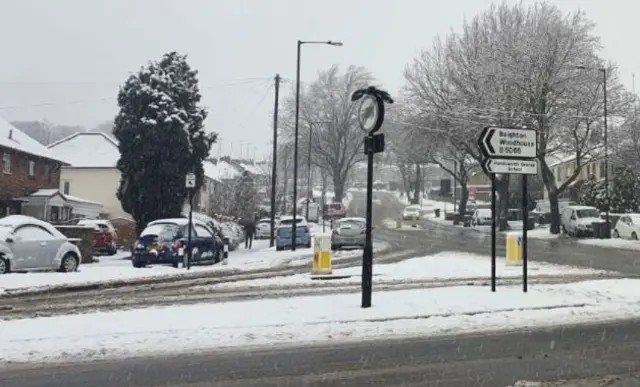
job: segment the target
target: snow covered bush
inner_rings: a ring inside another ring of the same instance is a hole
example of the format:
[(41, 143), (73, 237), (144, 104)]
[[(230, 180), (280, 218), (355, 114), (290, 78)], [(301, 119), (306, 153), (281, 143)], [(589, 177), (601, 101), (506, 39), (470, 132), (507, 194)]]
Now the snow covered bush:
[(185, 175), (189, 172), (196, 173), (196, 190), (201, 187), (204, 173), (202, 163), (208, 156), (211, 145), (216, 139), (216, 133), (206, 133), (203, 126), (207, 111), (200, 105), (201, 97), (198, 86), (197, 72), (188, 65), (186, 56), (172, 52), (164, 55), (160, 61), (150, 63), (128, 78), (118, 92), (118, 103), (120, 110), (115, 119), (113, 134), (119, 142), (120, 158), (117, 165), (122, 174), (117, 196), (124, 210), (133, 216), (139, 232), (149, 222), (159, 218), (180, 216), (182, 208), (188, 194), (185, 185)]

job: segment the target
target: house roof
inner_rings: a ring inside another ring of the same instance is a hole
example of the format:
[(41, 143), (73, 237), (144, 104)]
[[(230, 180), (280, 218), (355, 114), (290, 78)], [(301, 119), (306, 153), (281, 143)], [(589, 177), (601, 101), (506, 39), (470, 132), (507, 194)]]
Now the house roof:
[(209, 160), (205, 160), (203, 164), (204, 172), (205, 176), (213, 180), (220, 181), (220, 182), (226, 179), (233, 179), (241, 176), (242, 173), (236, 167), (229, 163), (223, 160), (219, 160), (216, 162)]
[(72, 167), (97, 168), (114, 168), (120, 157), (117, 141), (106, 134), (101, 132), (78, 132), (49, 145), (49, 149), (53, 154), (69, 163)]
[(44, 197), (48, 198), (52, 197), (56, 195), (60, 195), (64, 199), (67, 201), (82, 203), (101, 205), (102, 207), (102, 203), (64, 194), (57, 189), (41, 189), (26, 197)]
[(45, 146), (12, 125), (4, 119), (0, 118), (0, 147), (4, 147), (35, 156), (66, 163), (66, 161), (56, 156)]

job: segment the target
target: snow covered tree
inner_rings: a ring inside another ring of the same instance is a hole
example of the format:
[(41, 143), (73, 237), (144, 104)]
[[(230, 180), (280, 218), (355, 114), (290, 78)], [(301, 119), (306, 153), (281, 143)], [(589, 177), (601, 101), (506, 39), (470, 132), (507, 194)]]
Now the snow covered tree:
[(139, 233), (151, 221), (165, 217), (179, 217), (188, 194), (185, 185), (185, 176), (189, 171), (196, 174), (196, 190), (201, 187), (203, 180), (203, 161), (208, 157), (211, 145), (216, 139), (216, 133), (206, 133), (203, 126), (207, 111), (200, 105), (201, 97), (198, 86), (197, 72), (188, 65), (186, 56), (172, 52), (164, 55), (160, 61), (150, 63), (128, 78), (118, 92), (118, 103), (120, 110), (115, 119), (113, 133), (119, 142), (120, 157), (117, 166), (121, 173), (121, 180), (117, 195), (125, 211), (133, 216)]
[(254, 181), (251, 175), (245, 171), (235, 184), (235, 192), (233, 216), (237, 217), (244, 220), (253, 220), (254, 214), (257, 210), (257, 189)]
[(589, 206), (593, 206), (599, 209), (603, 203), (601, 199), (600, 191), (602, 191), (604, 187), (602, 183), (598, 182), (596, 178), (592, 175), (580, 186), (578, 194), (578, 202), (582, 205)]
[[(350, 66), (342, 73), (337, 65), (320, 72), (317, 79), (301, 90), (299, 126), (299, 140), (303, 143), (310, 122), (324, 123), (320, 125), (314, 125), (312, 140), (313, 155), (312, 162), (316, 167), (327, 172), (332, 181), (334, 190), (334, 201), (341, 201), (345, 192), (345, 184), (350, 172), (356, 163), (364, 159), (363, 146), (364, 135), (361, 130), (357, 121), (357, 110), (360, 104), (354, 104), (351, 100), (351, 96), (355, 90), (371, 85), (374, 81), (372, 75), (362, 67)], [(294, 94), (284, 101), (281, 125), (286, 135), (293, 137), (295, 102)], [(304, 150), (299, 147), (299, 166), (305, 165)], [(303, 168), (299, 168), (299, 178), (303, 175)], [(298, 192), (303, 194), (304, 190), (299, 187)]]
[(640, 211), (640, 197), (638, 197), (638, 192), (640, 192), (640, 180), (635, 172), (629, 168), (623, 166), (615, 168), (613, 175), (611, 193), (610, 191), (611, 212), (618, 213), (632, 213)]

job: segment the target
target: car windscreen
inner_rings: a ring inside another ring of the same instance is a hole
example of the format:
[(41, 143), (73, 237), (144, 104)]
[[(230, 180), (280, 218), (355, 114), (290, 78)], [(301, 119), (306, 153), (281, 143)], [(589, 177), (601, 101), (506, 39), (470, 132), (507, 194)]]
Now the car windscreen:
[(365, 222), (360, 221), (356, 220), (346, 220), (348, 221), (343, 221), (338, 223), (338, 227), (341, 229), (364, 229), (365, 227)]
[(584, 209), (580, 210), (576, 210), (578, 218), (600, 218), (600, 214), (598, 210), (594, 209)]
[[(285, 219), (281, 220), (280, 225), (292, 225), (293, 223), (293, 218), (289, 219)], [(302, 222), (302, 219), (298, 218), (296, 218), (296, 224), (298, 224)]]
[(151, 235), (156, 236), (160, 240), (173, 240), (178, 234), (180, 228), (177, 224), (173, 223), (157, 223), (146, 227), (140, 235), (141, 238)]

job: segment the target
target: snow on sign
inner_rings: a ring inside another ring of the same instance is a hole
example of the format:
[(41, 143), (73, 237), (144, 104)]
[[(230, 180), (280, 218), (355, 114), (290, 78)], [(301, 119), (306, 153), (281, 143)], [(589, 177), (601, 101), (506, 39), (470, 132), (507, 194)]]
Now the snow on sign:
[(478, 140), (478, 144), (485, 157), (491, 157), (517, 159), (529, 159), (537, 157), (537, 138), (535, 130), (525, 129), (490, 127), (486, 127), (482, 131)]
[(482, 165), (483, 168), (487, 174), (511, 174), (532, 175), (536, 175), (538, 171), (538, 160), (525, 160), (495, 159), (489, 158), (484, 161)]
[(186, 175), (186, 179), (185, 184), (186, 188), (195, 188), (196, 184), (196, 178), (195, 174), (191, 173), (190, 173)]

